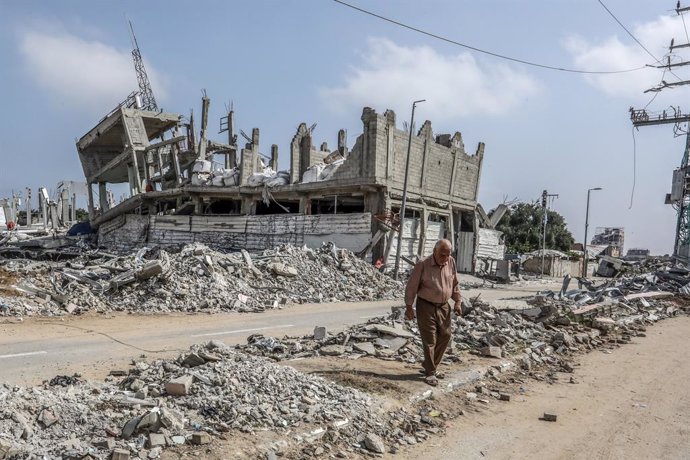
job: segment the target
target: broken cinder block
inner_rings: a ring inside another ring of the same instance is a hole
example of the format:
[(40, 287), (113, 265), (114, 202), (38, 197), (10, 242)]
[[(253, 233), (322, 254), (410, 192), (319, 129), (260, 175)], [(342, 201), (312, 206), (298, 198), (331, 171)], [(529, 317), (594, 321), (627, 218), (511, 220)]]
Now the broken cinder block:
[(122, 449), (114, 449), (111, 454), (111, 460), (129, 460), (130, 458), (130, 454), (128, 450)]
[(149, 449), (157, 447), (166, 447), (166, 442), (165, 435), (160, 433), (149, 433), (148, 435), (147, 444)]
[(200, 432), (196, 432), (192, 434), (191, 440), (191, 444), (197, 445), (201, 445), (208, 444), (211, 442), (211, 438), (209, 434), (207, 432), (201, 431)]
[(188, 395), (191, 389), (193, 381), (193, 376), (189, 375), (184, 375), (170, 381), (165, 384), (165, 389), (168, 394), (174, 396), (181, 396)]

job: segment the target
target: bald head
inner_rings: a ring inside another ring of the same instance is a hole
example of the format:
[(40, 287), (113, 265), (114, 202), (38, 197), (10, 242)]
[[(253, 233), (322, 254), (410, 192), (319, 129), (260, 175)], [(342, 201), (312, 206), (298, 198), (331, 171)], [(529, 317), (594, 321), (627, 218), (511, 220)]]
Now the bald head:
[(447, 239), (440, 239), (435, 243), (434, 250), (436, 250), (442, 248), (450, 250), (452, 250), (452, 246), (451, 242)]
[(433, 256), (435, 260), (438, 265), (445, 265), (448, 261), (450, 257), (452, 250), (452, 245), (450, 241), (446, 239), (442, 239), (437, 241), (434, 247)]

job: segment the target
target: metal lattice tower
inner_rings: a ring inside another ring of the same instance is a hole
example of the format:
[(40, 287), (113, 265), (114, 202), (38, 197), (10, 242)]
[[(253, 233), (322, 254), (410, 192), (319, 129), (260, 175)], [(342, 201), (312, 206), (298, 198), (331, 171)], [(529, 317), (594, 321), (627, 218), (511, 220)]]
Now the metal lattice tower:
[(129, 22), (132, 44), (133, 48), (132, 53), (139, 89), (141, 100), (141, 110), (157, 111), (158, 107), (148, 78), (144, 64), (138, 45), (133, 29), (131, 21), (127, 21)]
[[(690, 170), (689, 166), (690, 148), (690, 114), (681, 112), (680, 107), (669, 107), (669, 113), (665, 110), (659, 114), (651, 115), (644, 109), (638, 109), (630, 108), (630, 117), (634, 127), (647, 126), (663, 124), (674, 124), (674, 135), (679, 136), (685, 134), (686, 138), (686, 143), (680, 167), (673, 172), (672, 192), (666, 196), (666, 203), (674, 206), (678, 213), (674, 249), (674, 256), (690, 262)], [(690, 80), (668, 83), (662, 79), (660, 84), (645, 91), (657, 93), (665, 89), (690, 84)], [(669, 55), (665, 65), (655, 66), (670, 71), (675, 67), (690, 65), (690, 61), (671, 63)], [(669, 54), (673, 53), (674, 49), (690, 47), (690, 43), (675, 45), (672, 39), (669, 49)], [(678, 1), (675, 11), (679, 14), (690, 11), (690, 7), (681, 8)]]

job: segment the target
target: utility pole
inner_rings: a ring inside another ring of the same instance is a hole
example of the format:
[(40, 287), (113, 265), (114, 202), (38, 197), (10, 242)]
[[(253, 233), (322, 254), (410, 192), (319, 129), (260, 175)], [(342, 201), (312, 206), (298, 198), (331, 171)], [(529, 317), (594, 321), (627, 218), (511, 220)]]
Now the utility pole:
[[(673, 171), (672, 192), (666, 196), (666, 204), (670, 204), (678, 211), (673, 256), (688, 263), (690, 252), (690, 172), (688, 167), (690, 150), (690, 129), (687, 124), (690, 120), (690, 114), (681, 112), (680, 107), (671, 107), (661, 112), (649, 112), (645, 109), (638, 109), (630, 108), (630, 117), (634, 127), (668, 124), (674, 124), (674, 134), (677, 138), (685, 133), (686, 139), (685, 147), (680, 167)], [(666, 63), (655, 67), (669, 71), (673, 68), (690, 65), (690, 61), (684, 61), (671, 63), (670, 54), (677, 49), (690, 47), (690, 43), (676, 45), (672, 38), (669, 48), (669, 56), (667, 56)], [(669, 83), (661, 79), (660, 84), (643, 92), (645, 93), (652, 92), (657, 93), (666, 89), (690, 84), (690, 80), (685, 80)], [(680, 1), (678, 1), (675, 10), (678, 15), (690, 11), (690, 7), (680, 7)]]
[(403, 225), (406, 205), (408, 182), (412, 136), (414, 128), (414, 115), (416, 106), (418, 103), (425, 102), (425, 100), (418, 100), (413, 102), (409, 130), (408, 146), (406, 158), (406, 163), (402, 198), (399, 219), (398, 233), (396, 255), (394, 271), (394, 278), (397, 282), (399, 275), (399, 270), (401, 254), (402, 244)]
[(541, 203), (543, 211), (543, 216), (542, 239), (542, 251), (541, 274), (542, 278), (544, 274), (545, 264), (546, 237), (546, 229), (548, 218), (548, 197), (558, 197), (558, 194), (549, 194), (547, 190), (543, 190), (542, 194)]

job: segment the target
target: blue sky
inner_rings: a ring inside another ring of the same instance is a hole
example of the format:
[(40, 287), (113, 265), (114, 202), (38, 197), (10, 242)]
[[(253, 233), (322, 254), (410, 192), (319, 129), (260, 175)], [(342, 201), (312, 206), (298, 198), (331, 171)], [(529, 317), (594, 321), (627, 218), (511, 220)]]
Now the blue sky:
[[(593, 192), (590, 210), (590, 235), (596, 226), (625, 226), (626, 248), (645, 247), (657, 253), (672, 252), (676, 213), (662, 202), (670, 189), (672, 170), (680, 164), (685, 138), (674, 138), (671, 126), (646, 127), (636, 132), (636, 163), (633, 159), (633, 139), (628, 107), (644, 107), (652, 97), (642, 91), (660, 82), (663, 71), (652, 69), (607, 76), (586, 75), (535, 68), (470, 51), (367, 16), (329, 0), (237, 1), (38, 1), (0, 0), (0, 160), (0, 198), (28, 186), (53, 188), (59, 180), (84, 180), (74, 142), (137, 86), (125, 18), (132, 20), (159, 105), (167, 111), (188, 114), (192, 107), (199, 113), (202, 88), (211, 97), (211, 131), (217, 140), (218, 120), (231, 100), (237, 112), (237, 127), (250, 134), (252, 127), (261, 128), (261, 151), (268, 153), (273, 142), (279, 146), (281, 168), (287, 167), (290, 141), (300, 122), (317, 123), (315, 143), (336, 144), (338, 128), (346, 128), (350, 146), (361, 131), (361, 107), (396, 110), (399, 127), (409, 118), (411, 100), (428, 99), (417, 110), (418, 125), (429, 118), (436, 133), (461, 131), (469, 153), (482, 141), (487, 143), (479, 199), (487, 210), (506, 199), (537, 200), (543, 189), (559, 194), (552, 207), (564, 215), (577, 241), (583, 239), (587, 188), (604, 187), (603, 191)], [(596, 0), (375, 1), (351, 0), (352, 4), (469, 45), (522, 59), (554, 66), (590, 70), (618, 70), (653, 64), (652, 58), (624, 32)], [(673, 11), (674, 1), (608, 0), (603, 1), (656, 58), (666, 55), (670, 40), (687, 41), (682, 21)], [(681, 105), (687, 90), (680, 88), (662, 93), (649, 106), (650, 111)], [(634, 198), (630, 208), (634, 164), (637, 170)], [(680, 67), (673, 72), (681, 78), (690, 78)], [(673, 59), (690, 58), (690, 51)]]

